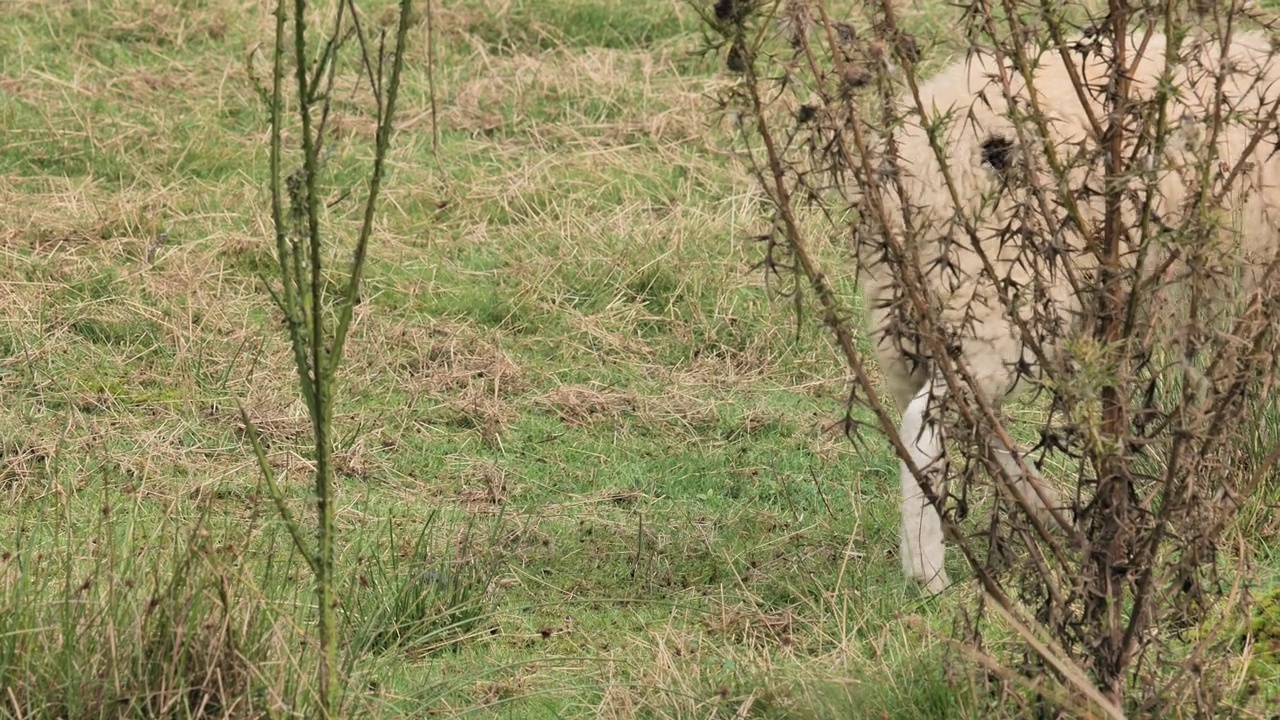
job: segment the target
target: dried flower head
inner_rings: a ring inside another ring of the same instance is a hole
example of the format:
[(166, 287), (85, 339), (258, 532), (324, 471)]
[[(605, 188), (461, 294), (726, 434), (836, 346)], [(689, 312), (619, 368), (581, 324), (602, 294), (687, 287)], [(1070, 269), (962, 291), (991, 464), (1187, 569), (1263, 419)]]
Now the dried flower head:
[(920, 60), (920, 48), (918, 43), (914, 36), (904, 32), (899, 32), (895, 40), (895, 47), (900, 57), (914, 64)]
[(718, 22), (726, 24), (739, 24), (747, 18), (753, 9), (754, 0), (717, 0), (713, 8), (714, 16)]
[(838, 43), (843, 46), (851, 46), (857, 41), (858, 37), (857, 32), (853, 26), (845, 22), (837, 21), (831, 25)]
[(809, 0), (789, 0), (778, 19), (779, 29), (792, 47), (799, 47), (809, 35), (813, 22)]
[(727, 69), (733, 72), (744, 72), (747, 68), (746, 52), (741, 44), (735, 43), (730, 49), (726, 58), (726, 65)]
[(861, 63), (853, 62), (846, 62), (843, 66), (840, 81), (840, 91), (846, 95), (869, 84), (873, 77), (872, 72)]

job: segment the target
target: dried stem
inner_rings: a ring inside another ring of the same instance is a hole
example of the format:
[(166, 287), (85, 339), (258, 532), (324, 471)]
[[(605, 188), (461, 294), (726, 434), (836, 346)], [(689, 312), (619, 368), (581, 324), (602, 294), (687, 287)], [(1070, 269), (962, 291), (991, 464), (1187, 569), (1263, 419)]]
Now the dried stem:
[[(286, 1), (277, 3), (271, 95), (270, 184), (280, 289), (271, 288), (272, 297), (283, 313), (299, 379), (300, 390), (311, 420), (315, 466), (316, 544), (305, 541), (300, 525), (290, 512), (260, 443), (257, 430), (242, 407), (241, 413), (271, 497), (296, 546), (304, 556), (314, 576), (320, 653), (318, 710), (321, 717), (330, 718), (339, 714), (342, 692), (338, 655), (333, 447), (334, 382), (357, 303), (391, 138), (412, 0), (402, 0), (389, 82), (383, 85), (381, 56), (374, 71), (354, 4), (339, 2), (330, 33), (313, 65), (308, 60), (308, 2), (293, 0), (293, 58), (286, 58)], [(337, 304), (337, 320), (330, 331), (325, 291), (319, 182), (322, 170), (325, 134), (338, 60), (345, 40), (353, 35), (359, 38), (365, 67), (370, 77), (378, 127), (362, 222), (355, 245), (345, 291)], [(300, 128), (302, 168), (285, 178), (283, 161), (285, 62), (294, 63), (297, 117)], [(319, 120), (313, 115), (319, 103)], [(286, 217), (286, 192), (290, 211)]]
[[(1108, 716), (1166, 714), (1184, 701), (1185, 678), (1212, 672), (1200, 648), (1183, 653), (1176, 630), (1211, 611), (1217, 601), (1235, 605), (1244, 567), (1233, 567), (1232, 583), (1220, 583), (1217, 546), (1252, 490), (1280, 459), (1274, 447), (1249, 456), (1236, 450), (1280, 364), (1280, 307), (1274, 296), (1280, 247), (1265, 247), (1270, 261), (1255, 262), (1258, 227), (1227, 228), (1225, 217), (1259, 225), (1279, 200), (1264, 196), (1280, 107), (1280, 69), (1256, 35), (1237, 43), (1240, 4), (1108, 2), (1095, 18), (1083, 7), (1037, 0), (970, 1), (960, 21), (972, 38), (971, 103), (917, 75), (919, 49), (888, 0), (865, 5), (853, 21), (835, 20), (823, 0), (720, 0), (713, 20), (739, 80), (721, 100), (738, 117), (750, 168), (768, 197), (767, 272), (788, 272), (809, 287), (852, 377), (845, 423), (852, 429), (855, 404), (869, 411), (984, 591), (982, 606), (1014, 629), (1030, 662), (1013, 664), (971, 647), (970, 657), (1029, 692), (1057, 683), (1044, 701), (1065, 708), (1095, 707)], [(842, 219), (854, 217), (859, 278), (868, 278), (876, 348), (897, 383), (923, 383), (937, 401), (924, 410), (947, 452), (929, 469), (916, 466), (936, 451), (901, 432), (881, 401), (845, 310), (805, 235), (809, 208), (843, 234)], [(1038, 452), (1060, 454), (1075, 476), (1068, 504), (1042, 509), (1054, 499), (1008, 431), (1001, 415), (1003, 386), (1028, 385), (1049, 401)], [(969, 534), (963, 521), (974, 468), (987, 471), (1008, 514), (994, 516), (983, 535)], [(1232, 293), (1234, 267), (1244, 257), (1254, 294)], [(1195, 697), (1197, 712), (1215, 712), (1213, 685)], [(993, 348), (1011, 337), (1021, 344), (1020, 360)], [(983, 352), (1009, 357), (1004, 371), (990, 368)], [(957, 63), (947, 82), (966, 77)]]

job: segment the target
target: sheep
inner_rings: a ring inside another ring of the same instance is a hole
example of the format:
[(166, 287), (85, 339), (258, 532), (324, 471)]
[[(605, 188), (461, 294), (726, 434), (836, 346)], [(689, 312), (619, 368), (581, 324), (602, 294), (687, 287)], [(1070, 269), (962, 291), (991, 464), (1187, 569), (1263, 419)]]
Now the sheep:
[[(899, 297), (900, 281), (886, 264), (885, 231), (901, 240), (910, 221), (917, 255), (913, 266), (938, 304), (937, 322), (954, 336), (960, 359), (972, 374), (978, 390), (996, 407), (1019, 395), (1043, 369), (1026, 346), (1018, 326), (996, 295), (999, 291), (957, 215), (938, 160), (918, 115), (909, 111), (896, 131), (897, 159), (876, 174), (883, 182), (880, 224), (867, 231), (871, 217), (866, 202), (856, 247), (864, 274), (865, 317), (888, 392), (901, 412), (900, 438), (915, 465), (939, 486), (945, 461), (942, 427), (931, 410), (947, 390), (929, 360), (930, 349), (911, 329), (915, 311)], [(1097, 263), (1084, 246), (1085, 231), (1061, 233), (1063, 250), (1052, 263), (1001, 230), (1022, 223), (1045, 246), (1046, 229), (1018, 172), (1036, 172), (1043, 186), (1053, 188), (1043, 152), (1030, 123), (1014, 128), (992, 54), (978, 53), (939, 72), (918, 88), (925, 109), (955, 113), (940, 140), (963, 212), (1000, 279), (1007, 277), (1027, 289), (1037, 277), (1042, 301), (1038, 321), (1051, 341), (1042, 345), (1050, 363), (1061, 357), (1060, 340), (1078, 329), (1084, 300), (1072, 290), (1072, 277), (1087, 278)], [(1261, 122), (1275, 124), (1275, 96), (1268, 97), (1280, 70), (1270, 62), (1272, 44), (1262, 33), (1236, 33), (1228, 49), (1236, 72), (1228, 73), (1222, 94), (1235, 104), (1233, 112), (1257, 117), (1257, 122), (1224, 124), (1217, 144), (1224, 167), (1233, 167), (1247, 150), (1253, 155), (1234, 180), (1242, 189), (1227, 193), (1222, 204), (1239, 217), (1241, 261), (1245, 266), (1268, 259), (1277, 245), (1276, 216), (1280, 214), (1280, 161), (1274, 140), (1249, 145)], [(1175, 218), (1189, 191), (1186, 179), (1208, 130), (1199, 120), (1209, 116), (1221, 46), (1214, 41), (1188, 42), (1183, 46), (1193, 57), (1175, 67), (1175, 87), (1181, 88), (1166, 116), (1175, 124), (1160, 163), (1150, 156), (1148, 166), (1159, 173), (1156, 215)], [(904, 573), (936, 594), (947, 588), (941, 518), (906, 463), (901, 461), (901, 557)], [(1050, 48), (1039, 60), (1033, 84), (1053, 140), (1065, 155), (1094, 133), (1059, 51)], [(983, 441), (1032, 507), (1042, 510), (1062, 506), (1056, 492), (1034, 471), (1014, 458), (1022, 450), (989, 438)], [(1156, 33), (1149, 38), (1132, 73), (1132, 98), (1151, 99), (1163, 70), (1166, 38)], [(1110, 69), (1104, 59), (1072, 49), (1072, 62), (1088, 84), (1105, 84)], [(1070, 187), (1100, 187), (1101, 160), (1070, 170)], [(1083, 199), (1080, 211), (1088, 226), (1102, 224), (1102, 198)], [(1017, 71), (1006, 66), (1012, 94), (1024, 103), (1028, 95)], [(1142, 47), (1143, 33), (1130, 36), (1131, 59)], [(1104, 128), (1107, 120), (1098, 100), (1090, 99)], [(1046, 325), (1044, 307), (1064, 324)], [(1023, 321), (1032, 322), (1029, 303), (1018, 311)], [(903, 96), (904, 107), (917, 108), (913, 97)], [(1020, 162), (1024, 152), (1031, 152), (1034, 163)], [(1126, 209), (1126, 222), (1133, 228), (1134, 213)], [(1097, 138), (1083, 144), (1097, 148)]]

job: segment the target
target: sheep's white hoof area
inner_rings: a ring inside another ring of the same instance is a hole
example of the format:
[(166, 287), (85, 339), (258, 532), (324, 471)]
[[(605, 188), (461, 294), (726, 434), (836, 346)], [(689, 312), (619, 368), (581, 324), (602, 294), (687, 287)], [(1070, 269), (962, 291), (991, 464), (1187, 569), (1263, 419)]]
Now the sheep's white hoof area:
[(901, 556), (904, 574), (909, 579), (921, 584), (932, 594), (938, 594), (944, 591), (950, 584), (947, 574), (942, 565), (941, 553), (937, 553), (937, 557), (931, 557), (922, 543), (913, 543), (904, 536), (901, 547)]
[(941, 570), (929, 575), (908, 573), (908, 577), (921, 585), (931, 594), (935, 595), (943, 593), (950, 585), (948, 577), (945, 571)]
[(943, 593), (950, 584), (945, 571), (940, 571), (924, 582), (925, 589), (931, 594), (936, 595)]

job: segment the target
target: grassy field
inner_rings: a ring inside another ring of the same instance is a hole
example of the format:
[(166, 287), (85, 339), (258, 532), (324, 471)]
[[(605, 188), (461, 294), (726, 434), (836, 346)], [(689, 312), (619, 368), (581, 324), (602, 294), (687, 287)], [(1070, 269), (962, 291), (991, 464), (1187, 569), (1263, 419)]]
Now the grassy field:
[[(964, 591), (933, 601), (899, 578), (895, 462), (877, 437), (859, 451), (830, 426), (842, 412), (844, 373), (822, 327), (771, 297), (756, 271), (760, 202), (706, 96), (722, 78), (717, 57), (698, 58), (698, 16), (681, 0), (457, 0), (438, 10), (439, 152), (433, 150), (424, 25), (415, 28), (387, 193), (339, 393), (339, 545), (351, 710), (363, 716), (941, 718), (961, 716), (939, 642), (902, 622), (910, 614), (940, 625)], [(245, 69), (254, 48), (272, 39), (268, 3), (255, 0), (15, 0), (0, 27), (0, 399), (0, 553), (0, 708), (11, 717), (285, 714), (311, 684), (311, 585), (262, 487), (235, 402), (238, 397), (261, 429), (297, 513), (309, 512), (308, 424), (281, 326), (261, 278), (274, 264), (267, 183), (267, 116)], [(339, 100), (328, 212), (335, 228), (352, 228), (373, 121)], [(929, 48), (949, 31), (935, 9), (907, 4), (903, 13)], [(1277, 521), (1254, 518), (1258, 537), (1275, 537)], [(1262, 562), (1280, 567), (1275, 546), (1258, 543)], [(823, 253), (836, 271), (842, 266), (835, 238)]]

